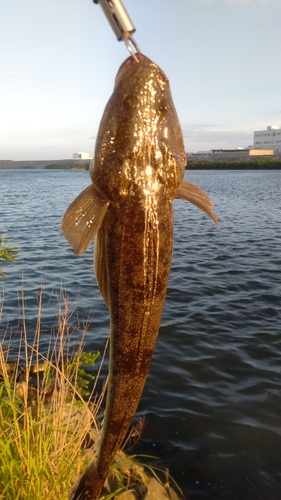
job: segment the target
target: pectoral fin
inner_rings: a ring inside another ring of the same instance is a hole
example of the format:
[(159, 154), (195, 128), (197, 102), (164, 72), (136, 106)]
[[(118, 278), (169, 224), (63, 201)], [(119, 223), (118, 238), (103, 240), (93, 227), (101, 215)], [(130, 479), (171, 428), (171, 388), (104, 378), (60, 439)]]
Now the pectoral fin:
[(185, 181), (182, 181), (180, 188), (177, 193), (176, 198), (184, 199), (190, 202), (196, 206), (203, 211), (213, 219), (216, 225), (218, 225), (218, 221), (216, 216), (212, 210), (213, 204), (211, 200), (207, 194), (202, 190), (198, 187), (192, 184)]
[(62, 230), (63, 234), (75, 251), (78, 256), (84, 253), (98, 231), (101, 225), (109, 203), (99, 197), (93, 185), (90, 185), (74, 200), (67, 210), (63, 217), (62, 224)]

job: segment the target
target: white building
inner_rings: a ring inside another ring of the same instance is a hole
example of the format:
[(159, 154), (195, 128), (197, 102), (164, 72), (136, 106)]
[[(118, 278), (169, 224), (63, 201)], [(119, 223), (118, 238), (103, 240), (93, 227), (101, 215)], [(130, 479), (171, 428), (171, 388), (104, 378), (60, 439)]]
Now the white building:
[(79, 152), (77, 153), (73, 153), (73, 159), (90, 159), (89, 153), (83, 152)]
[(281, 152), (281, 129), (278, 128), (278, 126), (267, 126), (267, 130), (257, 131), (254, 132), (254, 140), (253, 149), (269, 149), (274, 150), (277, 152)]

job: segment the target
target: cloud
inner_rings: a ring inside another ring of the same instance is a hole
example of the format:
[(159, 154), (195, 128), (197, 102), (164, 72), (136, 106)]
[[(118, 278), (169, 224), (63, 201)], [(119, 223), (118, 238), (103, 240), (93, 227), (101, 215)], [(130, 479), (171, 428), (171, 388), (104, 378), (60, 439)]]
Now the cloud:
[(27, 79), (32, 78), (34, 77), (34, 73), (30, 71), (12, 71), (8, 73), (6, 73), (6, 77), (11, 78), (21, 79), (22, 78), (24, 79), (29, 78)]
[(267, 113), (265, 113), (265, 116), (278, 116), (279, 122), (281, 118), (281, 109), (278, 110), (274, 111), (271, 111)]
[(182, 127), (186, 151), (193, 151), (214, 149), (218, 148), (241, 147), (246, 147), (253, 144), (253, 129), (231, 130), (227, 130), (216, 125), (198, 124), (188, 124)]

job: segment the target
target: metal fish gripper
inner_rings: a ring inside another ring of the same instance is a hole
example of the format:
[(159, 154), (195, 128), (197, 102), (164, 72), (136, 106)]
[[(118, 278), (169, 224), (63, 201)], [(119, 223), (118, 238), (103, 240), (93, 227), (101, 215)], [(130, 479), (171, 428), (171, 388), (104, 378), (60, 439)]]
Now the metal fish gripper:
[[(116, 36), (118, 41), (124, 41), (125, 44), (128, 50), (133, 57), (138, 63), (137, 53), (141, 52), (138, 46), (133, 37), (136, 30), (121, 0), (93, 0), (95, 4), (100, 4), (101, 7), (113, 31)], [(135, 48), (136, 52), (133, 52)]]

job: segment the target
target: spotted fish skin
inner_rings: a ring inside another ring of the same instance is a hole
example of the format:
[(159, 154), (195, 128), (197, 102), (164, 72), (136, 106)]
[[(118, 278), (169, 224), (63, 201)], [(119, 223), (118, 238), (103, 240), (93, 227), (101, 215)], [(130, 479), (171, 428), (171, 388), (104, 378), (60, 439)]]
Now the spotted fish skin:
[(97, 138), (95, 156), (90, 167), (92, 185), (79, 195), (66, 212), (62, 222), (63, 233), (78, 254), (82, 254), (95, 236), (95, 272), (100, 291), (110, 311), (110, 349), (109, 380), (105, 414), (98, 454), (74, 487), (70, 495), (70, 500), (97, 500), (104, 484), (110, 465), (123, 441), (137, 409), (147, 376), (161, 320), (172, 258), (173, 240), (173, 218), (172, 203), (175, 198), (183, 198), (193, 203), (207, 213), (217, 222), (212, 210), (212, 203), (208, 196), (197, 187), (183, 181), (186, 160), (181, 130), (170, 92), (168, 79), (158, 66), (140, 53), (138, 64), (132, 56), (124, 62), (117, 74), (114, 91), (105, 109)]

